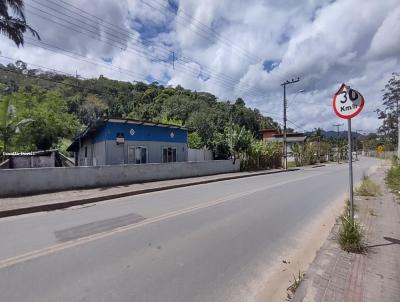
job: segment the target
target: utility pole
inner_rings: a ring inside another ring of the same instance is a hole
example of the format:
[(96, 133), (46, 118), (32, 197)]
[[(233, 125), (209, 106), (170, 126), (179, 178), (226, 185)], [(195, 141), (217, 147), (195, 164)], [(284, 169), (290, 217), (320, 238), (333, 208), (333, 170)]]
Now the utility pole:
[(358, 158), (358, 153), (357, 155), (358, 151), (357, 140), (358, 135), (358, 131), (356, 129), (355, 133), (356, 133), (354, 140), (354, 146), (356, 157), (355, 161), (356, 160), (357, 162)]
[(357, 142), (358, 137), (358, 133), (362, 132), (364, 130), (358, 129), (356, 131), (355, 129), (356, 136), (354, 140), (355, 142), (355, 146), (356, 158), (356, 162), (358, 159), (358, 140)]
[(281, 84), (281, 87), (282, 85), (284, 90), (283, 109), (283, 135), (283, 150), (284, 164), (284, 168), (286, 171), (288, 167), (287, 164), (287, 138), (286, 121), (287, 123), (286, 114), (287, 109), (286, 90), (286, 86), (300, 81), (300, 80), (299, 76), (297, 79), (293, 79), (290, 81), (288, 80)]
[(344, 125), (342, 124), (335, 124), (332, 126), (337, 127), (337, 161), (339, 165), (340, 161), (339, 154), (340, 154), (339, 149), (340, 149), (339, 144), (340, 128), (340, 127)]

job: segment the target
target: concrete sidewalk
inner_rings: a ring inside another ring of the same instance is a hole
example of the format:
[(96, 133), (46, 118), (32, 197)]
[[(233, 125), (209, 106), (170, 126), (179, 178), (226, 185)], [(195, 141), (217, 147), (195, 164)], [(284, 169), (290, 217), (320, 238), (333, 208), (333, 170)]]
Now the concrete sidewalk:
[(290, 169), (287, 171), (280, 169), (273, 169), (254, 172), (242, 172), (230, 173), (206, 176), (144, 183), (139, 183), (128, 185), (109, 187), (105, 187), (89, 189), (73, 190), (27, 196), (4, 198), (0, 198), (0, 217), (4, 217), (24, 214), (43, 211), (47, 211), (65, 208), (73, 206), (96, 202), (112, 199), (152, 192), (165, 190), (182, 187), (210, 183), (220, 181), (277, 173), (295, 171), (300, 169)]
[(389, 192), (384, 183), (385, 168), (381, 167), (370, 178), (380, 185), (384, 192), (383, 196), (375, 197), (356, 197), (355, 202), (358, 208), (357, 212), (366, 234), (368, 245), (368, 250), (366, 255), (349, 253), (341, 250), (335, 239), (339, 226), (335, 225), (326, 241), (317, 253), (316, 257), (306, 273), (305, 279), (297, 290), (295, 296), (291, 301), (316, 301), (321, 302), (346, 301), (400, 301), (400, 204), (393, 194)]

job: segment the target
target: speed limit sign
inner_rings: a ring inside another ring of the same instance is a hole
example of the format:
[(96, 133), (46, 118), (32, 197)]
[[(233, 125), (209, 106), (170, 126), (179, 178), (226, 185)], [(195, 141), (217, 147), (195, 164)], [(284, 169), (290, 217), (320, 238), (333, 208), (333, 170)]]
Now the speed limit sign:
[[(350, 209), (351, 219), (354, 220), (354, 213), (353, 190), (353, 185), (352, 152), (353, 154), (352, 142), (351, 119), (357, 115), (361, 112), (364, 106), (365, 101), (363, 96), (357, 91), (344, 84), (342, 84), (338, 91), (335, 94), (333, 98), (333, 108), (336, 115), (343, 119), (347, 119), (348, 123), (348, 152), (349, 174), (349, 193)], [(339, 147), (338, 149), (338, 159), (339, 157)]]
[(359, 114), (362, 110), (365, 102), (364, 97), (357, 91), (344, 84), (343, 83), (334, 96), (333, 100), (333, 104), (334, 112), (341, 118), (346, 119), (350, 119), (354, 117)]

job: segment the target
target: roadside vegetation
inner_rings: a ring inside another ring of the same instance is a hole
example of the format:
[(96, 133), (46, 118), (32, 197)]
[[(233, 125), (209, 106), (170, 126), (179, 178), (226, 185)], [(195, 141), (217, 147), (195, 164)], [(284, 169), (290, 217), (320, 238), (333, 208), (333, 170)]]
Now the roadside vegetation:
[(331, 153), (332, 148), (335, 144), (334, 141), (323, 136), (319, 128), (312, 133), (304, 144), (297, 144), (293, 145), (292, 150), (294, 158), (294, 162), (296, 166), (311, 165), (317, 163), (325, 162)]
[(386, 183), (390, 190), (398, 196), (400, 196), (400, 166), (398, 162), (399, 161), (393, 161), (391, 168), (387, 171), (386, 177), (385, 179)]
[(374, 182), (365, 174), (364, 174), (362, 178), (362, 181), (359, 187), (355, 189), (355, 194), (359, 196), (375, 197), (381, 195), (382, 193), (380, 186)]
[[(13, 64), (4, 65), (0, 64), (0, 162), (2, 152), (12, 152), (33, 151), (56, 148), (67, 156), (66, 148), (75, 134), (84, 129), (94, 120), (105, 117), (139, 119), (188, 127), (192, 130), (188, 140), (189, 147), (197, 149), (206, 148), (212, 151), (215, 159), (225, 159), (232, 158), (241, 160), (243, 170), (255, 170), (281, 167), (282, 143), (266, 143), (261, 140), (260, 129), (274, 129), (281, 130), (279, 124), (270, 117), (262, 115), (259, 110), (247, 107), (243, 99), (224, 101), (209, 93), (193, 91), (179, 86), (174, 87), (162, 85), (156, 82), (148, 84), (141, 82), (127, 82), (112, 80), (103, 76), (91, 79), (84, 79), (55, 72), (29, 68), (27, 63), (18, 61)], [(303, 146), (294, 146), (293, 153), (297, 167), (325, 160), (336, 143), (334, 138), (324, 137), (321, 129), (315, 129)]]
[(361, 225), (356, 219), (352, 219), (348, 209), (346, 209), (344, 214), (339, 217), (340, 221), (339, 232), (338, 230), (337, 239), (340, 246), (344, 251), (355, 253), (362, 253), (366, 251), (366, 244), (364, 232)]
[(304, 280), (305, 274), (304, 272), (299, 271), (297, 275), (293, 275), (293, 280), (289, 281), (291, 282), (291, 284), (287, 289), (287, 300), (291, 300), (293, 298), (296, 291), (299, 287), (302, 281)]

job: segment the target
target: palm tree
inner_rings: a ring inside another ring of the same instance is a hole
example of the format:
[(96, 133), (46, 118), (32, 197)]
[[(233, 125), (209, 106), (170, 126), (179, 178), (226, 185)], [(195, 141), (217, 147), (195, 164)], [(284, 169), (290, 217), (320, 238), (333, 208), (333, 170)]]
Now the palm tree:
[[(33, 36), (40, 40), (39, 34), (27, 24), (23, 10), (24, 10), (24, 5), (23, 0), (0, 0), (0, 32), (15, 42), (18, 47), (24, 44), (24, 34), (28, 29)], [(13, 15), (10, 16), (9, 11), (13, 11)]]

